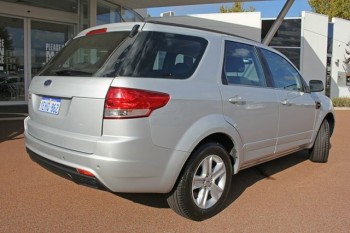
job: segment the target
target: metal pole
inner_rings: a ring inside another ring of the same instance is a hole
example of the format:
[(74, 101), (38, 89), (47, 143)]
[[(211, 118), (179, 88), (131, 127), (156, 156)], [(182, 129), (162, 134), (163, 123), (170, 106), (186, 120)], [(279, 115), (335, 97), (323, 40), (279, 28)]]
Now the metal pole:
[(277, 18), (271, 27), (264, 39), (263, 42), (264, 45), (269, 45), (275, 34), (282, 23), (286, 15), (293, 4), (294, 2), (294, 0), (287, 0), (284, 6), (279, 14)]

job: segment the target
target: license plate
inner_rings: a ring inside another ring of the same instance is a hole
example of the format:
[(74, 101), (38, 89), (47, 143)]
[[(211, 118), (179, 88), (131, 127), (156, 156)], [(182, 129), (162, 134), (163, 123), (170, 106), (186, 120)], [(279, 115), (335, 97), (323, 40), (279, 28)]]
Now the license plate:
[(54, 98), (42, 97), (41, 102), (39, 107), (39, 111), (48, 113), (56, 115), (60, 114), (59, 113), (61, 103), (61, 99), (59, 98)]

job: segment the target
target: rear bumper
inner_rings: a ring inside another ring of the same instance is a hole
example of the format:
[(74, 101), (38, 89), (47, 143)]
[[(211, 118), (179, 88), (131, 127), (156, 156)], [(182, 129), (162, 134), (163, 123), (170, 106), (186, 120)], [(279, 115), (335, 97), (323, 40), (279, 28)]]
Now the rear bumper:
[(99, 180), (93, 177), (89, 177), (84, 175), (79, 174), (75, 168), (63, 165), (47, 159), (39, 155), (27, 148), (27, 152), (32, 160), (48, 170), (62, 177), (70, 180), (75, 182), (75, 183), (87, 186), (93, 188), (104, 190), (108, 190)]
[[(141, 138), (132, 138), (124, 137), (122, 141), (119, 137), (103, 136), (97, 141), (95, 153), (89, 154), (53, 145), (32, 136), (25, 126), (25, 142), (28, 153), (34, 161), (53, 172), (80, 184), (99, 189), (106, 189), (115, 192), (144, 193), (166, 193), (170, 191), (175, 183), (179, 173), (189, 154), (187, 152), (179, 151), (158, 147)], [(91, 177), (79, 174), (76, 169), (82, 169), (92, 173), (95, 177)]]

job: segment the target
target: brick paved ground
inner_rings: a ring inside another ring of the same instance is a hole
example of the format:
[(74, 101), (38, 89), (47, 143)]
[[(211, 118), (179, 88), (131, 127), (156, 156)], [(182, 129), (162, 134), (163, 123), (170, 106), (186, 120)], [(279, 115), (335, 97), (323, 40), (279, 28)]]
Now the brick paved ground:
[(25, 152), (22, 121), (0, 121), (0, 232), (188, 232), (350, 232), (350, 145), (349, 141), (350, 127), (350, 111), (336, 111), (336, 131), (332, 139), (332, 146), (329, 162), (325, 164), (316, 164), (307, 160), (307, 153), (302, 152), (285, 157), (241, 172), (233, 178), (231, 196), (225, 209), (218, 215), (206, 221), (199, 223), (190, 221), (178, 216), (167, 206), (164, 195), (156, 194), (114, 194), (77, 185), (59, 177), (45, 170), (30, 160)]

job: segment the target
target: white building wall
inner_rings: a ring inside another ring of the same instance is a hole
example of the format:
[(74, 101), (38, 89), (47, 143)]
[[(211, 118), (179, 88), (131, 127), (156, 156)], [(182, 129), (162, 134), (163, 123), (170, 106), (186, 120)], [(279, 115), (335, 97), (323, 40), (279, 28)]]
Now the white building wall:
[(326, 83), (327, 52), (328, 30), (328, 18), (327, 16), (309, 12), (302, 12), (301, 40), (301, 57), (300, 70), (303, 75), (304, 79), (308, 82), (311, 80), (322, 80), (325, 85)]
[(152, 18), (152, 20), (189, 25), (228, 33), (233, 34), (260, 42), (261, 40), (261, 12), (245, 12), (243, 13), (229, 13), (199, 14), (183, 16), (163, 17), (158, 17)]
[(350, 40), (350, 21), (342, 19), (337, 18), (333, 18), (332, 21), (334, 23), (333, 42), (333, 51), (331, 67), (331, 74), (332, 78), (331, 83), (331, 97), (350, 97), (350, 86), (346, 86), (346, 82), (345, 79), (346, 73), (350, 74), (350, 66), (344, 63), (345, 57), (345, 53), (346, 45)]

